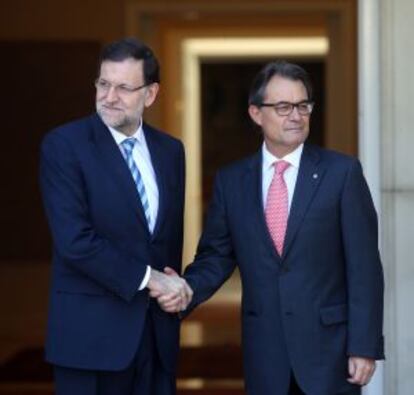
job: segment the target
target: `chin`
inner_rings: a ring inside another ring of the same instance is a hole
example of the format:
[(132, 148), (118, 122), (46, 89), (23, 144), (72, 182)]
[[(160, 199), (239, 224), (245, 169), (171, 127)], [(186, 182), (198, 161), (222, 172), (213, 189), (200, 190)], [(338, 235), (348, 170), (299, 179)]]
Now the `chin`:
[(104, 114), (100, 114), (105, 124), (112, 126), (110, 127), (116, 128), (122, 125), (125, 122), (117, 117), (108, 116), (107, 114), (103, 113)]
[(301, 136), (300, 139), (298, 135), (298, 138), (293, 139), (288, 142), (288, 145), (293, 146), (298, 146), (303, 143), (306, 139), (306, 138)]

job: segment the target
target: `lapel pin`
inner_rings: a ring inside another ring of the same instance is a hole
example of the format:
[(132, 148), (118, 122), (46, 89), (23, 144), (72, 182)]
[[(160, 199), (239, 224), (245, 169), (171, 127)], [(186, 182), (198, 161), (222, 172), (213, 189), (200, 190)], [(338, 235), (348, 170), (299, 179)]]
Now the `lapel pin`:
[(316, 173), (313, 174), (313, 179), (317, 179), (318, 178), (318, 174)]

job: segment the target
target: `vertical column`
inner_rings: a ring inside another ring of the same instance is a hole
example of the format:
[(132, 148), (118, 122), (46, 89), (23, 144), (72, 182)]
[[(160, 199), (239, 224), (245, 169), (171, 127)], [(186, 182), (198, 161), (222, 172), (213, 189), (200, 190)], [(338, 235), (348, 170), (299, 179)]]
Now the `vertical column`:
[(388, 312), (386, 317), (387, 355), (385, 381), (387, 394), (412, 395), (414, 386), (414, 331), (413, 301), (414, 297), (414, 270), (413, 257), (414, 223), (414, 173), (412, 169), (414, 138), (413, 128), (414, 122), (413, 100), (414, 80), (412, 73), (412, 65), (414, 61), (413, 28), (414, 2), (410, 0), (381, 0), (381, 76), (383, 91), (381, 97), (383, 150), (382, 151), (382, 188), (384, 261), (386, 262)]
[(402, 395), (411, 395), (414, 387), (414, 357), (412, 351), (414, 347), (412, 304), (414, 297), (414, 268), (412, 256), (412, 248), (414, 229), (414, 173), (412, 169), (412, 161), (414, 142), (414, 113), (412, 109), (414, 86), (414, 79), (412, 75), (412, 65), (414, 61), (414, 47), (412, 43), (412, 15), (414, 15), (414, 3), (410, 0), (359, 0), (359, 100), (360, 154), (381, 220), (381, 249), (386, 280), (385, 319), (386, 351), (387, 361), (379, 369), (372, 384), (364, 390), (365, 395), (395, 394)]
[[(359, 90), (358, 95), (359, 99), (358, 114), (359, 138), (359, 154), (378, 214), (381, 219), (381, 201), (380, 152), (380, 135), (381, 131), (380, 124), (380, 62), (379, 39), (379, 0), (359, 0), (358, 5), (358, 86)], [(383, 362), (378, 362), (377, 370), (370, 384), (363, 389), (363, 395), (383, 395)]]

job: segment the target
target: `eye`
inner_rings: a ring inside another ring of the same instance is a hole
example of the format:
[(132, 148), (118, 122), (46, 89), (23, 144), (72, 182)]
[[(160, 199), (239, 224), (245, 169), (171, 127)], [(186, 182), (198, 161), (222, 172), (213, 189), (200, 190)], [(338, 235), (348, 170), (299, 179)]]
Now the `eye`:
[(118, 91), (122, 94), (123, 93), (129, 93), (133, 91), (133, 88), (129, 87), (125, 85), (120, 85), (117, 87)]
[(107, 81), (103, 80), (97, 80), (96, 84), (98, 88), (103, 89), (109, 89), (110, 85)]
[(297, 104), (299, 113), (303, 115), (307, 115), (311, 113), (313, 108), (313, 103), (311, 102), (302, 102), (302, 103)]
[(279, 104), (276, 106), (275, 107), (276, 110), (282, 112), (289, 112), (291, 109), (292, 105), (288, 103), (282, 103), (284, 104)]

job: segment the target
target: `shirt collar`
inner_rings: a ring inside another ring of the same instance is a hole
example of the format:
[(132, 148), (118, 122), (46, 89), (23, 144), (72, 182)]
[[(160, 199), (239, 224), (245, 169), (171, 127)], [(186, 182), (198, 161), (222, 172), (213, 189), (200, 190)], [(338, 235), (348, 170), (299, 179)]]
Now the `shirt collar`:
[(141, 144), (144, 139), (144, 134), (142, 125), (143, 123), (141, 119), (139, 126), (137, 130), (133, 135), (129, 136), (127, 136), (124, 134), (109, 126), (108, 127), (108, 128), (112, 135), (117, 145), (121, 145), (125, 139), (130, 138), (134, 138)]
[(298, 146), (295, 150), (283, 157), (279, 158), (273, 155), (267, 148), (264, 141), (262, 147), (263, 167), (265, 170), (273, 166), (274, 163), (282, 159), (289, 163), (293, 167), (298, 169), (299, 167), (301, 157), (303, 150), (303, 143)]

